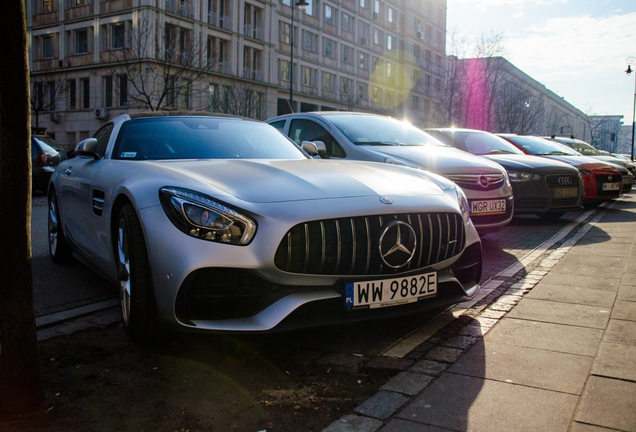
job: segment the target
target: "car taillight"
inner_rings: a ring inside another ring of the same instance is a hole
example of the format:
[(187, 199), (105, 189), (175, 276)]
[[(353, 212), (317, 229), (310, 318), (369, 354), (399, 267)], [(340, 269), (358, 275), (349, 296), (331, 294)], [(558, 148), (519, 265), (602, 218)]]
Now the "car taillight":
[(46, 165), (48, 158), (46, 153), (39, 153), (39, 161), (41, 165)]

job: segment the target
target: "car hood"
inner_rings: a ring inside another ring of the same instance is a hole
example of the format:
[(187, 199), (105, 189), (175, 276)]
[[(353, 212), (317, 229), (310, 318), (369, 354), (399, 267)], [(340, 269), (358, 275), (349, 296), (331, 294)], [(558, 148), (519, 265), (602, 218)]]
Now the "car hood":
[(363, 146), (370, 151), (388, 157), (394, 157), (417, 165), (425, 169), (441, 175), (460, 174), (477, 174), (500, 173), (502, 169), (497, 163), (475, 155), (454, 148), (429, 145), (422, 146)]
[(156, 166), (167, 175), (166, 181), (173, 181), (175, 186), (197, 188), (201, 193), (210, 188), (218, 189), (243, 201), (261, 203), (370, 196), (425, 195), (444, 195), (443, 190), (422, 171), (392, 165), (368, 162), (321, 160), (224, 160), (186, 161), (167, 161), (145, 162)]
[(485, 155), (482, 156), (493, 161), (503, 166), (506, 170), (539, 173), (545, 174), (556, 173), (568, 173), (572, 172), (577, 173), (578, 171), (570, 165), (556, 160), (535, 156), (515, 154), (511, 155)]
[(601, 160), (608, 163), (621, 166), (627, 169), (629, 169), (631, 165), (629, 162), (612, 156), (605, 156), (600, 155), (596, 156), (590, 156), (596, 159)]
[(550, 156), (545, 156), (546, 158), (556, 160), (567, 163), (574, 166), (580, 166), (590, 170), (614, 173), (618, 173), (618, 167), (610, 165), (606, 163), (590, 157), (584, 156), (566, 156), (548, 155)]

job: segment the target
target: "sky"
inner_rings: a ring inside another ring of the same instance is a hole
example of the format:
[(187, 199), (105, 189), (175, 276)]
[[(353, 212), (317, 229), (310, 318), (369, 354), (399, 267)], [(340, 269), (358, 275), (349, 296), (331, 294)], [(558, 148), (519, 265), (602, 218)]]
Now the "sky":
[(624, 115), (623, 123), (632, 125), (636, 74), (626, 75), (627, 59), (633, 55), (635, 63), (631, 67), (636, 70), (636, 0), (447, 0), (447, 52), (450, 48), (450, 34), (454, 33), (469, 40), (493, 32), (502, 32), (504, 36), (504, 57), (528, 75), (585, 113), (600, 115)]

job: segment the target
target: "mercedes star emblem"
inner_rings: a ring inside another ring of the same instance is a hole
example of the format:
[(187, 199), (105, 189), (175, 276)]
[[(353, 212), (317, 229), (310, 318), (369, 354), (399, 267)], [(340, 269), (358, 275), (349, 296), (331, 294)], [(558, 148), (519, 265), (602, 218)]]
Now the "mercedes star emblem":
[(384, 228), (380, 237), (379, 246), (380, 255), (384, 264), (394, 269), (398, 269), (407, 265), (412, 259), (415, 254), (417, 243), (416, 234), (414, 230), (408, 223), (398, 220), (394, 220)]

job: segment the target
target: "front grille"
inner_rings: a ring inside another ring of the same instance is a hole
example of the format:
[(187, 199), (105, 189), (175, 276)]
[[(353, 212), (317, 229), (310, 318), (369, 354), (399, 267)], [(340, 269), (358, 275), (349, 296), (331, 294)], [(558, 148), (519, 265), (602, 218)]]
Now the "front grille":
[[(601, 197), (606, 196), (617, 196), (621, 194), (621, 190), (609, 190), (603, 191), (602, 188), (603, 183), (611, 183), (616, 182), (620, 183), (622, 188), (622, 176), (618, 175), (596, 175), (595, 177), (596, 181), (597, 195)], [(609, 177), (613, 177), (610, 181)]]
[(502, 174), (489, 174), (485, 175), (469, 174), (446, 175), (446, 177), (464, 189), (487, 191), (496, 190), (504, 186), (504, 178)]
[(569, 198), (554, 198), (552, 201), (553, 206), (556, 207), (567, 207), (576, 206), (580, 200), (576, 197), (571, 197)]
[[(275, 266), (281, 270), (293, 273), (335, 275), (370, 275), (393, 274), (425, 267), (450, 258), (460, 253), (465, 245), (465, 230), (462, 217), (455, 213), (411, 213), (323, 220), (307, 222), (296, 225), (285, 235), (278, 248), (275, 257)], [(384, 264), (380, 255), (380, 238), (385, 228), (394, 220), (407, 222), (415, 231), (416, 247), (413, 257), (408, 265), (395, 269)]]
[(548, 198), (523, 198), (515, 201), (515, 206), (517, 210), (521, 210), (523, 208), (528, 208), (532, 209), (543, 208), (548, 206)]
[(547, 175), (546, 178), (547, 185), (551, 188), (556, 187), (570, 187), (579, 186), (580, 181), (579, 180), (579, 176), (575, 175)]

